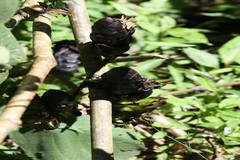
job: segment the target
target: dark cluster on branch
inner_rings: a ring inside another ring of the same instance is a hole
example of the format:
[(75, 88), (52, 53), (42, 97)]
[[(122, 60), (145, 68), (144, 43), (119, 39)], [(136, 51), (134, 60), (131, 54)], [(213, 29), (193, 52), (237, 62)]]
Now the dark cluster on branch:
[[(67, 113), (75, 115), (80, 112), (77, 109), (77, 102), (74, 100), (80, 90), (84, 87), (89, 87), (101, 89), (107, 92), (112, 103), (119, 104), (122, 102), (128, 102), (132, 103), (145, 98), (152, 94), (153, 88), (160, 88), (164, 85), (144, 77), (134, 70), (127, 67), (118, 67), (110, 70), (99, 76), (94, 76), (87, 79), (80, 85), (77, 91), (70, 96), (68, 93), (57, 90), (50, 90), (43, 94), (41, 98), (43, 105), (47, 107), (45, 112), (53, 117), (50, 126), (54, 124), (57, 126), (59, 125), (58, 121), (62, 121)], [(135, 30), (136, 25), (133, 18), (128, 19), (123, 17), (121, 19), (108, 17), (99, 20), (94, 23), (92, 27), (92, 32), (90, 36), (93, 46), (98, 48), (98, 52), (95, 54), (99, 54), (105, 58), (106, 62), (113, 60), (119, 56), (128, 56), (124, 53), (130, 49), (130, 44), (132, 40), (132, 36)], [(55, 42), (54, 51), (54, 55), (58, 64), (53, 70), (63, 72), (76, 72), (80, 63), (80, 56), (75, 41), (65, 40), (63, 41)], [(95, 53), (88, 53), (93, 54)]]
[(54, 70), (62, 72), (73, 72), (77, 71), (78, 68), (81, 63), (80, 59), (80, 55), (77, 48), (76, 43), (75, 41), (71, 40), (64, 40), (62, 41), (56, 42), (54, 48), (53, 47), (54, 55), (54, 56), (57, 62), (57, 66), (54, 69)]
[(126, 101), (135, 102), (139, 100), (147, 97), (152, 94), (152, 89), (161, 87), (161, 84), (153, 80), (151, 80), (142, 76), (136, 71), (130, 68), (126, 67), (116, 67), (118, 68), (114, 68), (98, 77), (94, 77), (90, 80), (87, 81), (89, 86), (94, 87), (100, 88), (105, 90), (108, 91), (112, 101), (115, 102), (119, 102)]
[(123, 17), (121, 19), (108, 17), (107, 18), (103, 18), (95, 22), (92, 27), (92, 32), (90, 35), (90, 37), (94, 45), (98, 47), (99, 51), (99, 53), (107, 59), (111, 59), (110, 60), (114, 59), (118, 56), (125, 56), (124, 52), (128, 51), (130, 48), (130, 44), (132, 40), (132, 35), (135, 31), (136, 24), (133, 18), (128, 19)]
[[(77, 116), (81, 116), (81, 112), (78, 109), (78, 104), (72, 96), (66, 92), (65, 91), (57, 90), (49, 89), (51, 90), (46, 91), (42, 96), (36, 95), (29, 105), (28, 109), (24, 114), (22, 117), (23, 124), (26, 125), (38, 125), (38, 126), (43, 128), (44, 129), (55, 129), (59, 127), (61, 122), (63, 122), (70, 126), (75, 122)], [(8, 88), (6, 92), (8, 94), (9, 98), (13, 96), (13, 95), (16, 90), (15, 88)]]

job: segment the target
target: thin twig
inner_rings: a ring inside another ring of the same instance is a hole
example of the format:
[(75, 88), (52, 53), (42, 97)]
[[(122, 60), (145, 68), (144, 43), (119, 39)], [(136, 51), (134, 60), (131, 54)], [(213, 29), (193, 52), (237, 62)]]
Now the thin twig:
[[(207, 89), (202, 86), (198, 86), (188, 89), (180, 90), (176, 91), (172, 91), (161, 94), (161, 96), (170, 95), (174, 95), (183, 94), (191, 92), (202, 91), (207, 91)], [(232, 83), (216, 84), (216, 87), (228, 87), (233, 86), (240, 85), (240, 82), (232, 82)]]
[[(35, 95), (38, 88), (50, 71), (56, 64), (56, 61), (52, 54), (50, 32), (51, 34), (51, 17), (47, 14), (42, 15), (44, 16), (40, 16), (34, 19), (33, 26), (33, 50), (35, 57), (34, 61), (30, 70), (23, 80), (21, 85), (8, 103), (7, 106), (0, 116), (0, 144), (10, 132), (17, 129), (21, 123), (21, 117), (27, 108), (31, 101)], [(39, 3), (35, 0), (35, 4)]]
[(212, 156), (211, 160), (215, 160), (217, 157), (217, 150), (218, 148), (217, 147), (213, 142), (211, 137), (207, 136), (205, 137), (204, 137), (208, 143), (209, 143), (211, 147), (213, 152), (213, 156)]
[(149, 59), (178, 59), (182, 58), (176, 55), (169, 56), (156, 54), (147, 54), (149, 55), (145, 54), (147, 55), (134, 56), (118, 57), (112, 62), (119, 62), (134, 61), (143, 61)]

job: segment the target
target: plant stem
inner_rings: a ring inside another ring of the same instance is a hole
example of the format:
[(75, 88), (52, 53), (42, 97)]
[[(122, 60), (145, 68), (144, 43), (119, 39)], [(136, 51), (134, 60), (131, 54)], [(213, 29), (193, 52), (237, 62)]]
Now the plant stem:
[[(7, 106), (0, 116), (0, 144), (4, 140), (7, 135), (11, 132), (18, 129), (19, 125), (21, 125), (21, 117), (29, 105), (31, 101), (35, 95), (38, 88), (50, 71), (56, 64), (55, 59), (52, 54), (50, 32), (51, 34), (51, 17), (47, 14), (43, 14), (34, 19), (33, 24), (33, 50), (35, 58), (30, 70), (24, 78), (21, 85), (8, 103)], [(28, 0), (29, 4), (33, 4), (38, 5), (38, 2), (35, 0)]]
[[(91, 109), (91, 128), (92, 150), (92, 160), (113, 160), (113, 151), (112, 128), (112, 105), (108, 98), (108, 94), (103, 90), (96, 89), (89, 87), (90, 92), (89, 93)], [(99, 70), (98, 74), (102, 74), (104, 69), (100, 70), (102, 66), (102, 60), (96, 49), (92, 44), (89, 36), (91, 32), (91, 29), (88, 14), (86, 9), (84, 0), (79, 0), (74, 3), (68, 4), (68, 8), (74, 13), (70, 18), (70, 20), (72, 27), (74, 36), (77, 43), (82, 62), (87, 74), (87, 77), (92, 77), (95, 72)]]

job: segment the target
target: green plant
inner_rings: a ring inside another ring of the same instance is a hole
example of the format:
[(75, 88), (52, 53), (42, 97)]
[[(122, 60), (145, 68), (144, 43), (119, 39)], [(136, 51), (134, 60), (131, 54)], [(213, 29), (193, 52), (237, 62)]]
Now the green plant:
[[(155, 0), (130, 2), (130, 1), (123, 2), (96, 0), (92, 1), (88, 0), (86, 3), (90, 17), (92, 23), (104, 17), (120, 18), (120, 15), (133, 16), (137, 23), (137, 27), (129, 50), (126, 57), (119, 56), (112, 62), (107, 64), (111, 68), (123, 66), (132, 68), (145, 77), (156, 80), (161, 83), (168, 84), (160, 89), (154, 90), (150, 97), (132, 104), (128, 103), (115, 104), (113, 114), (113, 124), (121, 128), (115, 128), (113, 136), (115, 149), (115, 159), (125, 159), (136, 156), (141, 159), (213, 159), (217, 158), (230, 159), (239, 159), (240, 148), (239, 143), (240, 132), (239, 123), (239, 76), (240, 72), (239, 63), (239, 18), (238, 14), (239, 2), (231, 1), (207, 1), (171, 0), (165, 1)], [(59, 128), (52, 131), (38, 130), (34, 127), (29, 130), (22, 129), (18, 132), (14, 132), (10, 136), (20, 147), (2, 145), (2, 151), (0, 156), (17, 159), (17, 156), (12, 156), (17, 149), (26, 160), (26, 155), (31, 158), (41, 156), (47, 159), (57, 158), (62, 160), (66, 155), (70, 160), (80, 156), (90, 160), (90, 136), (88, 116), (78, 117), (69, 129), (66, 123), (61, 123)], [(5, 47), (0, 48), (1, 53), (6, 57), (0, 60), (2, 73), (1, 80), (0, 93), (6, 97), (5, 86), (18, 86), (24, 74), (16, 75), (20, 71), (25, 71), (29, 68), (29, 64), (32, 60), (29, 32), (33, 32), (29, 22), (20, 23), (12, 31), (18, 41), (28, 52), (28, 63), (17, 64), (11, 57), (14, 53), (9, 54)], [(59, 78), (48, 78), (36, 92), (40, 95), (51, 88), (70, 92), (83, 82), (86, 77), (86, 73), (81, 64), (76, 72), (63, 75), (70, 81)], [(63, 16), (53, 17), (52, 34), (52, 39), (55, 43), (60, 40), (73, 39), (68, 18)], [(77, 97), (78, 101), (89, 109), (83, 94)], [(1, 109), (7, 104), (4, 97), (0, 99)], [(24, 57), (21, 51), (19, 57)], [(136, 131), (125, 128), (134, 128)], [(64, 154), (59, 154), (58, 149)], [(27, 141), (27, 137), (33, 141)], [(77, 144), (71, 144), (73, 140)], [(5, 151), (10, 148), (11, 152)], [(10, 33), (6, 31), (0, 33)], [(48, 146), (52, 146), (51, 151)], [(14, 47), (19, 45), (10, 45)]]

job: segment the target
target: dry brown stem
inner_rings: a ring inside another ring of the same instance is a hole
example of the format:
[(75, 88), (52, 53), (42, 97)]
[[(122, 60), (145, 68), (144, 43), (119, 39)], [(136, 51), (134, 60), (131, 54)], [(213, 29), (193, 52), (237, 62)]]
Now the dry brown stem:
[[(46, 14), (41, 15), (34, 19), (33, 26), (33, 50), (35, 57), (34, 61), (30, 70), (23, 80), (21, 85), (8, 103), (7, 106), (0, 116), (0, 144), (9, 133), (17, 129), (21, 123), (21, 117), (27, 108), (36, 93), (35, 93), (38, 88), (50, 71), (56, 64), (55, 58), (53, 57), (51, 47), (51, 39), (50, 35), (51, 31), (51, 17)], [(37, 1), (34, 2), (37, 3)]]
[(150, 60), (155, 59), (168, 59), (166, 60), (173, 59), (179, 59), (182, 57), (175, 55), (170, 56), (155, 54), (147, 54), (149, 55), (145, 54), (147, 55), (134, 56), (118, 57), (112, 62), (119, 62), (134, 61), (144, 61), (150, 59)]
[(13, 28), (17, 23), (23, 20), (31, 19), (32, 20), (38, 16), (42, 9), (42, 8), (39, 4), (38, 2), (41, 2), (41, 0), (38, 1), (34, 0), (25, 0), (21, 8), (17, 12), (9, 21), (5, 23), (5, 26), (9, 28)]

